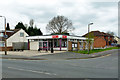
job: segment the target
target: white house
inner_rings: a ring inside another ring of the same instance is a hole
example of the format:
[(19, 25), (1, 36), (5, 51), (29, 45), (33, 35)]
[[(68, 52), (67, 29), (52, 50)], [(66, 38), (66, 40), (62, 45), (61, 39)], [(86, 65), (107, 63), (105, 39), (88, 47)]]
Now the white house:
[[(8, 37), (6, 41), (7, 41), (7, 50), (11, 50), (13, 47), (13, 43), (16, 42), (27, 42), (27, 40), (26, 36), (30, 36), (22, 29), (16, 29), (12, 30), (7, 30), (6, 33)], [(5, 31), (1, 30), (3, 31), (0, 31), (0, 49), (3, 50), (4, 50), (5, 45), (4, 38)]]
[(116, 36), (114, 38), (117, 42), (117, 44), (120, 44), (120, 38)]

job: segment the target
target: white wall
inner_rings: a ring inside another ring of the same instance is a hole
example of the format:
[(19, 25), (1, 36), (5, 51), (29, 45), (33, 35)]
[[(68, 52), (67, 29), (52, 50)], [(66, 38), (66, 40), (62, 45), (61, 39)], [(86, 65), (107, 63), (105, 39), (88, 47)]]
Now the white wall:
[[(11, 36), (7, 39), (7, 45), (8, 47), (13, 45), (11, 44), (14, 42), (28, 42), (26, 36), (28, 36), (28, 34), (22, 29), (20, 30)], [(23, 32), (24, 33), (24, 37), (20, 37), (20, 33)]]
[(32, 41), (34, 42), (30, 42), (30, 50), (38, 50), (39, 48), (39, 42), (37, 41)]
[(120, 40), (119, 38), (117, 44), (120, 44)]

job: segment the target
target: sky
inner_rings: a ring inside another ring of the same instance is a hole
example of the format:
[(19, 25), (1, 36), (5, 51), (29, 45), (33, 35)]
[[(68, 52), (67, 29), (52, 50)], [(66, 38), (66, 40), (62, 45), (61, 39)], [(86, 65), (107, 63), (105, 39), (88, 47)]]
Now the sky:
[[(72, 35), (76, 35), (81, 36), (87, 33), (88, 29), (88, 24), (92, 22), (93, 24), (94, 25), (90, 25), (90, 31), (93, 31), (98, 30), (102, 32), (112, 31), (113, 32), (118, 36), (118, 2), (114, 0), (110, 1), (105, 1), (105, 0), (97, 2), (99, 1), (95, 0), (91, 1), (81, 0), (0, 0), (0, 15), (5, 16), (7, 21), (9, 24), (11, 29), (14, 29), (15, 25), (19, 22), (23, 22), (23, 24), (28, 24), (29, 27), (29, 23), (30, 19), (34, 19), (34, 25), (35, 25), (39, 28), (40, 28), (44, 35), (49, 34), (46, 29), (46, 26), (50, 20), (54, 17), (58, 15), (61, 15), (66, 17), (73, 22), (73, 27), (75, 27), (75, 30), (71, 32)], [(4, 19), (0, 17), (0, 30), (3, 30), (4, 28)]]

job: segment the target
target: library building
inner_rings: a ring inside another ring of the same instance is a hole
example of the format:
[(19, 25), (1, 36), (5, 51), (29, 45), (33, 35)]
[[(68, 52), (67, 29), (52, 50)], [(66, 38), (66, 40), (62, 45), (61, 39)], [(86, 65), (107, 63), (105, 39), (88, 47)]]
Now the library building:
[[(28, 49), (31, 50), (39, 50), (37, 49), (44, 50), (51, 50), (52, 47), (54, 49), (52, 50), (65, 51), (80, 50), (84, 50), (87, 49), (88, 44), (87, 39), (87, 38), (79, 36), (65, 35), (42, 35), (40, 36), (27, 36), (28, 42)], [(94, 47), (93, 46), (93, 42), (92, 40), (92, 45), (90, 45), (90, 48)]]

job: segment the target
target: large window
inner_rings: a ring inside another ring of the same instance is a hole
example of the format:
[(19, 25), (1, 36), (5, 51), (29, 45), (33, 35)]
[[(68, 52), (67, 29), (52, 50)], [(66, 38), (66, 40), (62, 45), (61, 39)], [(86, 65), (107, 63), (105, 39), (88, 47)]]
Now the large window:
[(66, 40), (62, 40), (62, 47), (67, 47), (67, 41)]
[(55, 39), (54, 42), (54, 47), (60, 47), (60, 41), (57, 39)]
[(39, 42), (39, 47), (42, 48), (43, 47), (43, 43), (42, 45), (43, 42)]
[(24, 37), (24, 33), (22, 31), (20, 34), (20, 37)]

